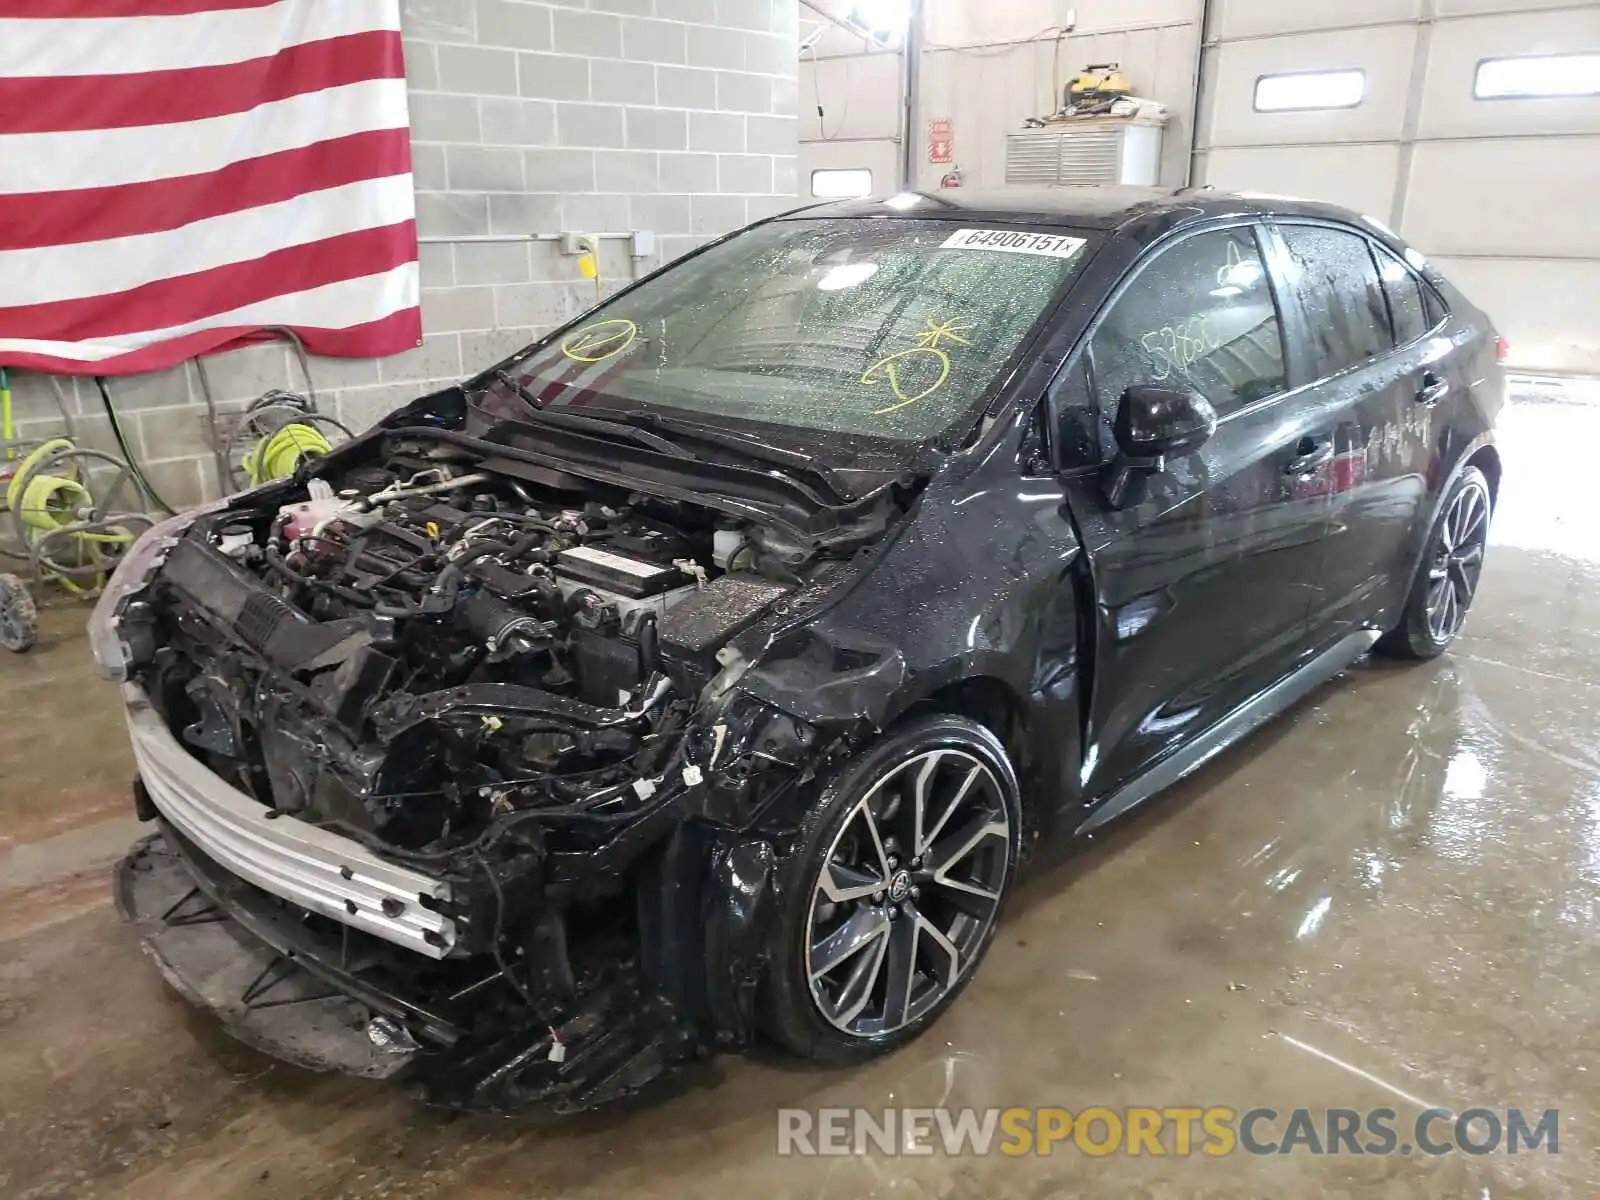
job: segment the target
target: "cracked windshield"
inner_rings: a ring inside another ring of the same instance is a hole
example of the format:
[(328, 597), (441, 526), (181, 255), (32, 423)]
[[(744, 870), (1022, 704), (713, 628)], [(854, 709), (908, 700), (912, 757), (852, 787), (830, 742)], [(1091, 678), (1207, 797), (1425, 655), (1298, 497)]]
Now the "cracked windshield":
[(946, 222), (903, 220), (804, 220), (768, 224), (706, 251), (601, 308), (518, 366), (515, 373), (527, 392), (549, 407), (676, 409), (699, 418), (733, 418), (771, 425), (909, 441), (931, 439), (968, 411), (1002, 372), (1086, 256), (1084, 239), (1044, 230), (999, 230)]

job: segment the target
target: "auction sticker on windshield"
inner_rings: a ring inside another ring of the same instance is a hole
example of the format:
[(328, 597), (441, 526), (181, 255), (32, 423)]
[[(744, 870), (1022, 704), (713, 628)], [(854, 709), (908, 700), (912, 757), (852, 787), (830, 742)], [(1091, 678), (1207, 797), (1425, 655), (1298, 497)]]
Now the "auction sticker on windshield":
[(981, 250), (1038, 255), (1065, 259), (1075, 256), (1085, 245), (1085, 239), (1054, 234), (1032, 233), (1010, 230), (960, 229), (942, 243), (942, 247), (950, 249)]

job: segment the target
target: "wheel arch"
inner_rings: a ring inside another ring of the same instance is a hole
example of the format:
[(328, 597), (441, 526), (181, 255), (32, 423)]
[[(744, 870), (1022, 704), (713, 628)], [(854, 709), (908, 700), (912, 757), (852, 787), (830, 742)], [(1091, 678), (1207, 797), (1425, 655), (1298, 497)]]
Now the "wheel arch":
[(984, 726), (999, 737), (1009, 753), (1013, 754), (1022, 748), (1015, 738), (1027, 732), (1027, 708), (1022, 699), (1010, 685), (995, 676), (979, 675), (961, 679), (938, 688), (908, 708), (901, 718), (921, 716), (930, 711), (965, 716)]
[(1485, 476), (1488, 483), (1492, 510), (1498, 507), (1498, 499), (1502, 473), (1501, 459), (1498, 450), (1492, 443), (1482, 445), (1467, 457), (1464, 465), (1478, 468)]
[[(1430, 548), (1434, 547), (1439, 528), (1464, 488), (1471, 471), (1482, 476), (1482, 487), (1488, 491), (1488, 512), (1491, 518), (1497, 501), (1501, 464), (1498, 452), (1486, 437), (1475, 441), (1460, 454), (1439, 489), (1436, 500), (1430, 507), (1426, 525), (1418, 527), (1422, 540), (1414, 552), (1412, 569), (1406, 577), (1406, 590), (1375, 649), (1391, 656), (1419, 660), (1433, 659), (1450, 647), (1460, 632), (1460, 621), (1448, 632), (1435, 632), (1426, 613), (1427, 592), (1424, 588), (1424, 572), (1430, 568)], [(1472, 598), (1470, 591), (1464, 600), (1458, 599), (1463, 620)]]
[(1034, 749), (1034, 732), (1031, 707), (1012, 685), (993, 675), (972, 675), (943, 685), (908, 707), (899, 717), (897, 724), (931, 713), (943, 713), (965, 717), (986, 728), (999, 739), (1016, 772), (1019, 784), (1025, 848), (1046, 819), (1045, 805), (1037, 803), (1042, 766)]
[(1416, 575), (1424, 566), (1423, 559), (1429, 538), (1462, 474), (1470, 467), (1476, 467), (1485, 474), (1490, 487), (1491, 513), (1497, 504), (1501, 472), (1500, 456), (1490, 436), (1484, 434), (1463, 447), (1439, 486), (1431, 495), (1425, 518), (1414, 522), (1407, 549), (1410, 567), (1404, 578), (1408, 595)]

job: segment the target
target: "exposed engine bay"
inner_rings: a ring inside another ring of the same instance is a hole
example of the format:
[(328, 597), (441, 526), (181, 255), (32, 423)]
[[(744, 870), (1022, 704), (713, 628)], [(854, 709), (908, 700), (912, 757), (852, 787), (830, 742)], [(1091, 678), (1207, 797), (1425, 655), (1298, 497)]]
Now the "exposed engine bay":
[[(730, 506), (512, 464), (445, 432), (397, 429), (313, 469), (297, 484), (260, 490), (196, 520), (165, 550), (159, 575), (119, 612), (119, 634), (129, 647), (129, 677), (188, 756), (276, 818), (291, 817), (439, 882), (440, 888), (382, 902), (395, 919), (414, 902), (448, 920), (418, 954), (352, 928), (360, 922), (309, 910), (225, 870), (145, 793), (140, 812), (164, 831), (142, 854), (147, 886), (169, 854), (206, 896), (300, 967), (361, 1000), (367, 1038), (422, 1061), (434, 1095), (454, 1104), (511, 1106), (537, 1100), (581, 1108), (633, 1089), (671, 1062), (745, 1039), (759, 963), (722, 921), (755, 930), (773, 869), (774, 837), (797, 827), (804, 785), (834, 756), (815, 727), (775, 706), (740, 700), (734, 687), (756, 654), (733, 639), (764, 645), (838, 585), (862, 547), (892, 519), (893, 497), (875, 502), (858, 532), (798, 543), (793, 527), (730, 515)], [(148, 926), (148, 903), (128, 892), (123, 907)]]
[[(671, 763), (672, 738), (716, 666), (714, 650), (792, 589), (758, 571), (760, 542), (707, 514), (636, 494), (587, 499), (534, 494), (523, 484), (456, 466), (427, 466), (419, 459), (315, 481), (306, 500), (200, 523), (170, 560), (166, 580), (210, 611), (222, 581), (252, 579), (259, 588), (237, 587), (221, 613), (264, 658), (258, 673), (208, 637), (204, 618), (170, 607), (171, 650), (159, 670), (158, 691), (170, 716), (186, 715), (184, 740), (236, 774), (235, 782), (277, 809), (354, 831), (396, 848), (441, 850), (477, 838), (497, 813), (581, 804), (598, 816), (610, 808), (606, 787), (658, 777)], [(350, 741), (348, 754), (302, 724), (332, 718)], [(380, 758), (361, 749), (376, 741), (389, 748)]]

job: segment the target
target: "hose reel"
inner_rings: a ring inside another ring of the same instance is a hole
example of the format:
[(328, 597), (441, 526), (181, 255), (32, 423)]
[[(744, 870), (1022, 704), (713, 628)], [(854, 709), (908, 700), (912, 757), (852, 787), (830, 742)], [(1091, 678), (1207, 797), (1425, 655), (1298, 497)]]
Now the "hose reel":
[(242, 488), (291, 477), (304, 462), (330, 454), (336, 444), (350, 439), (353, 435), (347, 427), (335, 419), (316, 412), (313, 402), (303, 395), (281, 391), (271, 391), (258, 398), (247, 409), (231, 439), (234, 445), (248, 445), (237, 463), (230, 461), (228, 465), (231, 479), (236, 488)]
[[(99, 594), (126, 548), (156, 520), (142, 510), (159, 502), (132, 462), (109, 453), (80, 446), (65, 436), (19, 441), (0, 428), (0, 556), (28, 565), (29, 573), (0, 574), (0, 649), (27, 650), (37, 638), (37, 613), (29, 583), (54, 583), (75, 597), (91, 598)], [(291, 476), (308, 460), (329, 454), (336, 445), (354, 437), (346, 425), (316, 412), (314, 400), (294, 393), (273, 390), (257, 399), (246, 410), (230, 436), (218, 436), (213, 412), (214, 445), (220, 486), (224, 493)], [(97, 380), (115, 431), (117, 422), (102, 380)], [(8, 381), (0, 369), (0, 400)], [(63, 406), (63, 422), (71, 433), (71, 418)]]
[(40, 581), (55, 582), (73, 594), (87, 598), (98, 593), (123, 550), (155, 522), (138, 508), (145, 500), (136, 481), (128, 493), (133, 474), (128, 462), (108, 453), (77, 445), (65, 438), (50, 438), (37, 445), (23, 457), (9, 477), (4, 496), (16, 544)]

